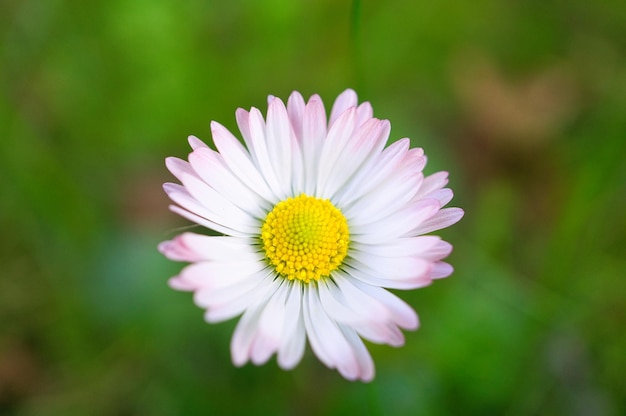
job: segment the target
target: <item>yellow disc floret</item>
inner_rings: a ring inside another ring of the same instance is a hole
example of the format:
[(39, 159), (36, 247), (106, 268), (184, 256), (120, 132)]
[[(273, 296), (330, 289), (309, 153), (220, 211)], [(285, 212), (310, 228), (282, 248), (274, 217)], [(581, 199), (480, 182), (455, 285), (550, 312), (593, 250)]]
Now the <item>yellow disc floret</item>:
[(300, 196), (289, 198), (278, 203), (267, 216), (262, 226), (261, 233), (261, 238), (264, 250), (269, 262), (273, 265), (278, 273), (289, 280), (298, 279), (306, 283), (328, 276), (341, 265), (347, 253), (349, 242), (349, 233), (347, 221), (342, 213), (329, 201), (301, 194)]

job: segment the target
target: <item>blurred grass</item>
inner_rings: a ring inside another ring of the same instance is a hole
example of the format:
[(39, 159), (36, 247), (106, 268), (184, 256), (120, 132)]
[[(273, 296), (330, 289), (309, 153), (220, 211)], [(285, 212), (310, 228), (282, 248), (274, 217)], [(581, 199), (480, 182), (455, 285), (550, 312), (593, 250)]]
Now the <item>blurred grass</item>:
[[(0, 413), (14, 415), (89, 415), (290, 414), (510, 414), (618, 415), (626, 411), (625, 383), (626, 263), (626, 124), (626, 8), (619, 1), (475, 2), (288, 2), (142, 1), (6, 0), (0, 4), (0, 256)], [(163, 165), (164, 156), (187, 154), (185, 137), (192, 133), (209, 140), (209, 120), (217, 120), (235, 131), (235, 107), (264, 107), (267, 93), (285, 98), (293, 90), (321, 94), (328, 104), (345, 87), (356, 87), (361, 99), (372, 101), (377, 117), (392, 119), (392, 139), (408, 136), (430, 156), (427, 171), (450, 170), (456, 205), (467, 209), (463, 222), (441, 234), (454, 244), (455, 275), (424, 290), (400, 293), (421, 315), (422, 329), (408, 334), (405, 348), (370, 346), (379, 372), (372, 384), (347, 383), (308, 354), (295, 371), (281, 372), (273, 362), (263, 367), (232, 367), (228, 347), (234, 321), (208, 327), (187, 295), (168, 290), (165, 280), (181, 267), (160, 257), (154, 247), (187, 223), (170, 214), (159, 184), (170, 179)]]

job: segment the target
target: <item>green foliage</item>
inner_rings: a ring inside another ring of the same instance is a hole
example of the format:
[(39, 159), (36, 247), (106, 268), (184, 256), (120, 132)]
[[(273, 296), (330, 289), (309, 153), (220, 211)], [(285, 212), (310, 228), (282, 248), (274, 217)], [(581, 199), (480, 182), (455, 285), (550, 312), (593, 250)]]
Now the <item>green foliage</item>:
[[(626, 44), (626, 9), (619, 1), (589, 2), (413, 1), (303, 2), (285, 1), (63, 1), (9, 0), (0, 4), (0, 265), (0, 413), (9, 415), (382, 414), (509, 414), (618, 415), (626, 411), (625, 383), (626, 253)], [(160, 183), (170, 180), (162, 158), (189, 152), (184, 138), (192, 133), (210, 142), (209, 121), (215, 119), (235, 131), (234, 110), (239, 106), (264, 108), (267, 93), (286, 98), (292, 90), (321, 95), (328, 103), (347, 86), (355, 88), (362, 99), (371, 101), (378, 117), (392, 119), (392, 139), (408, 136), (430, 156), (427, 171), (450, 170), (456, 205), (466, 209), (466, 216), (458, 226), (442, 233), (456, 248), (449, 261), (457, 268), (453, 277), (422, 290), (399, 294), (420, 312), (422, 326), (401, 349), (371, 345), (378, 375), (371, 384), (349, 383), (319, 363), (309, 351), (297, 369), (284, 373), (273, 361), (262, 367), (232, 367), (228, 344), (235, 321), (207, 326), (187, 294), (168, 290), (165, 281), (181, 267), (161, 257), (155, 246), (189, 224), (169, 213)]]

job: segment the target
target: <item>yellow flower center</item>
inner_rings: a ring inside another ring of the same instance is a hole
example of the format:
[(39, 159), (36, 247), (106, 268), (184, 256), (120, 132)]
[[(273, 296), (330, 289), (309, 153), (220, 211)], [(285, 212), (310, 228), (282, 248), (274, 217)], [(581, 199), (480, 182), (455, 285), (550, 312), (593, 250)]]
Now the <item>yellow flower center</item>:
[(267, 216), (261, 228), (261, 238), (266, 256), (278, 273), (289, 280), (298, 279), (306, 283), (328, 276), (341, 265), (347, 253), (349, 242), (349, 233), (347, 221), (342, 213), (328, 200), (324, 200), (302, 194), (294, 198), (289, 198), (278, 203)]

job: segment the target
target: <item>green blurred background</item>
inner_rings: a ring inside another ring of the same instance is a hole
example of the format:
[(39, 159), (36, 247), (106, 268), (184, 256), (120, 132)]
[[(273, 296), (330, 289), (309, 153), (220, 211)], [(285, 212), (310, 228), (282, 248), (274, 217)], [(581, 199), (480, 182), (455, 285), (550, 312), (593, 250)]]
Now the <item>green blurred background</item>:
[[(626, 58), (626, 7), (622, 1), (380, 1), (345, 2), (341, 1), (2, 0), (0, 8), (0, 415), (175, 415), (216, 414), (330, 415), (489, 414), (526, 415), (617, 415), (626, 413)], [(157, 243), (178, 233), (187, 223), (169, 212), (160, 184), (171, 179), (163, 164), (165, 156), (188, 154), (186, 136), (192, 133), (210, 142), (209, 120), (218, 120), (235, 132), (235, 108), (255, 106), (264, 109), (268, 93), (286, 98), (292, 90), (320, 94), (329, 108), (335, 96), (348, 86), (357, 90), (360, 99), (372, 101), (376, 117), (391, 119), (393, 140), (408, 136), (429, 155), (428, 173), (448, 169), (456, 195), (452, 205), (464, 207), (467, 215), (459, 225), (439, 233), (456, 246), (450, 260), (457, 270), (453, 276), (423, 290), (399, 293), (421, 314), (422, 329), (408, 334), (404, 348), (371, 345), (378, 373), (372, 384), (350, 383), (318, 362), (309, 351), (295, 371), (280, 371), (274, 360), (262, 367), (233, 368), (228, 345), (235, 321), (207, 326), (189, 294), (170, 291), (165, 282), (183, 266), (164, 259), (156, 250)]]

